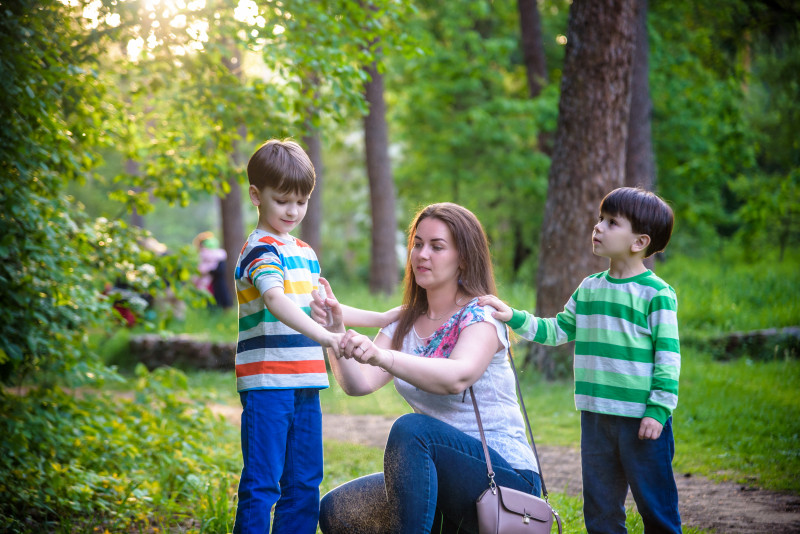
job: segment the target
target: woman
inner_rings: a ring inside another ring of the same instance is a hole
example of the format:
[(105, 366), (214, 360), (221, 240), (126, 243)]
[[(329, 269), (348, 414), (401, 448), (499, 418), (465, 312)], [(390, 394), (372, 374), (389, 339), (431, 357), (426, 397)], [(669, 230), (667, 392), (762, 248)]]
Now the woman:
[[(474, 411), (467, 390), (472, 385), (479, 405), (497, 484), (538, 495), (541, 485), (535, 460), (525, 436), (524, 424), (516, 398), (514, 377), (508, 361), (509, 350), (506, 326), (490, 316), (494, 309), (479, 307), (476, 296), (496, 293), (487, 241), (480, 222), (469, 210), (453, 203), (432, 204), (419, 212), (410, 226), (403, 306), (398, 320), (380, 331), (374, 341), (350, 329), (341, 343), (343, 358), (329, 357), (331, 368), (339, 384), (348, 395), (368, 395), (393, 380), (396, 388), (416, 412), (400, 417), (392, 426), (384, 456), (384, 472), (362, 477), (332, 490), (321, 501), (320, 526), (323, 533), (450, 532), (477, 532), (475, 501), (488, 486), (486, 465)], [(338, 304), (326, 280), (321, 279), (329, 299), (316, 298), (312, 305), (314, 317), (324, 323), (326, 305), (333, 314), (333, 331), (344, 332), (343, 317), (351, 310)]]

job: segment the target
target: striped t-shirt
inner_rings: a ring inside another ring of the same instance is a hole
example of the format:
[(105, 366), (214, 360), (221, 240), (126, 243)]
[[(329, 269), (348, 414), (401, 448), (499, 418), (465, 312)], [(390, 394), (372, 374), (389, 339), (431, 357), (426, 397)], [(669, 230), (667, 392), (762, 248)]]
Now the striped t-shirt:
[(515, 310), (509, 325), (515, 332), (527, 339), (547, 345), (558, 345), (574, 340), (575, 405), (578, 410), (631, 417), (650, 417), (664, 424), (677, 405), (680, 367), (680, 351), (677, 318), (677, 297), (673, 288), (649, 271), (624, 280), (609, 277), (608, 270), (585, 278), (564, 308), (555, 318), (543, 319)]
[(238, 259), (235, 274), (239, 314), (239, 331), (235, 364), (238, 391), (266, 389), (327, 388), (329, 384), (322, 348), (318, 343), (282, 323), (267, 309), (263, 296), (266, 291), (276, 287), (283, 287), (284, 294), (310, 315), (311, 292), (318, 287), (320, 267), (313, 249), (305, 243), (290, 236), (281, 237), (256, 228), (249, 236)]

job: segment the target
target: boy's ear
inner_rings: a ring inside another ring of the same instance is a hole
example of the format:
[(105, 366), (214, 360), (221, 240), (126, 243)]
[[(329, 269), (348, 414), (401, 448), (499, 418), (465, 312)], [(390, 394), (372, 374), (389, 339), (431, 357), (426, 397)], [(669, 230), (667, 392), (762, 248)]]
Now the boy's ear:
[(640, 234), (634, 241), (631, 246), (631, 252), (636, 253), (646, 251), (651, 241), (650, 236), (646, 234)]
[(257, 207), (260, 206), (261, 202), (260, 196), (261, 196), (260, 192), (255, 185), (250, 185), (248, 189), (250, 199), (253, 205)]

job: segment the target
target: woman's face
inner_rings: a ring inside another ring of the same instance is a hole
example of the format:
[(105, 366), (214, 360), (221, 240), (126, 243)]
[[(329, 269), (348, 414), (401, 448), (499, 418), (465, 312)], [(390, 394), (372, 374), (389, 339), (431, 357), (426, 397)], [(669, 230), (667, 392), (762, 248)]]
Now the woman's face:
[(429, 290), (450, 284), (457, 284), (459, 273), (460, 258), (452, 235), (447, 225), (439, 219), (428, 217), (420, 222), (416, 229), (411, 254), (411, 263), (416, 283), (424, 289)]

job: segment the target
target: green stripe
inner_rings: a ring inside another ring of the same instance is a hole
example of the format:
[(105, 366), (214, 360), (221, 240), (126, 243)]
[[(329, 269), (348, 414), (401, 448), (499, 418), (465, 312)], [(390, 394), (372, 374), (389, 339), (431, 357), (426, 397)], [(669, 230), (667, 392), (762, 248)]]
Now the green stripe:
[(667, 310), (675, 312), (677, 311), (677, 303), (674, 298), (667, 295), (658, 295), (651, 300), (650, 307), (650, 313), (657, 311), (662, 310)]
[(578, 330), (576, 337), (589, 342), (594, 342), (613, 345), (626, 346), (631, 346), (632, 348), (653, 351), (652, 338), (648, 335), (634, 336), (613, 330), (609, 330), (598, 328), (582, 328)]
[(654, 377), (653, 380), (652, 387), (651, 385), (652, 390), (657, 390), (678, 395), (679, 388), (678, 387), (679, 383), (677, 379), (677, 374), (673, 377), (676, 379), (671, 379), (664, 377)]
[(651, 376), (645, 376), (626, 375), (608, 371), (580, 368), (574, 368), (576, 382), (585, 382), (599, 385), (615, 387), (626, 389), (644, 390), (649, 391), (651, 386)]
[(650, 349), (641, 349), (595, 342), (590, 342), (576, 341), (575, 350), (575, 354), (591, 356), (598, 356), (644, 363), (653, 363), (654, 359), (654, 352)]
[(671, 352), (679, 354), (680, 352), (680, 345), (679, 340), (675, 338), (663, 337), (659, 336), (656, 340), (655, 347), (654, 346), (655, 351)]
[[(280, 322), (268, 309), (265, 308), (253, 314), (243, 317), (239, 319), (239, 331), (245, 331), (250, 329), (262, 322)], [(311, 312), (310, 307), (300, 307), (309, 316)]]
[(649, 390), (638, 390), (576, 381), (575, 393), (579, 395), (584, 395), (599, 398), (603, 398), (613, 400), (631, 402), (645, 404), (649, 395)]
[(637, 310), (625, 305), (609, 302), (600, 301), (586, 302), (579, 301), (576, 305), (576, 315), (604, 315), (616, 318), (620, 318), (643, 328), (647, 328), (647, 322), (645, 314)]

